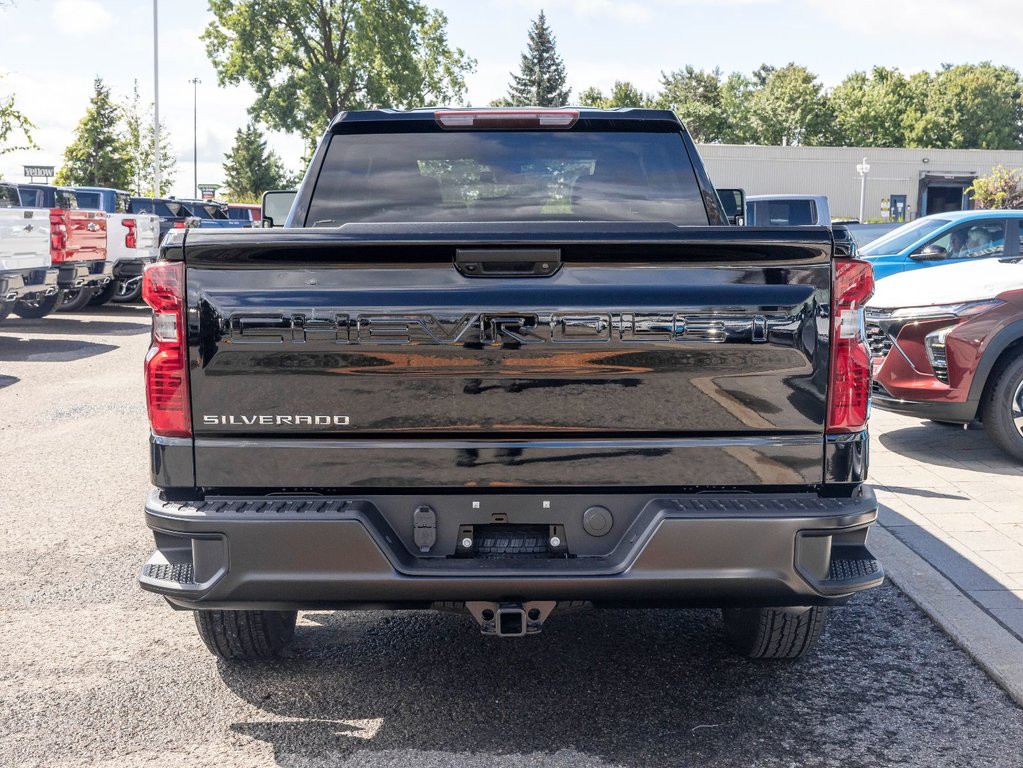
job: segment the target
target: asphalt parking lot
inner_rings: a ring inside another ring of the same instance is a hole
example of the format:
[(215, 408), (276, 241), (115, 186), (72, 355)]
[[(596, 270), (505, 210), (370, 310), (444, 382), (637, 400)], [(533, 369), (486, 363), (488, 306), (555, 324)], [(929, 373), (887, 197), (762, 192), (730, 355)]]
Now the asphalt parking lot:
[[(837, 613), (816, 655), (795, 663), (756, 663), (730, 656), (714, 611), (583, 612), (552, 617), (543, 635), (519, 641), (484, 639), (463, 616), (427, 613), (304, 613), (289, 657), (269, 665), (218, 664), (202, 647), (188, 614), (177, 613), (135, 585), (135, 572), (152, 545), (140, 511), (149, 484), (141, 367), (148, 340), (148, 314), (142, 307), (118, 307), (30, 322), (12, 318), (0, 325), (0, 613), (4, 653), (0, 660), (0, 765), (7, 766), (357, 766), (843, 766), (1023, 766), (1023, 711), (913, 603), (892, 585), (859, 596)], [(950, 516), (971, 514), (996, 532), (1011, 522), (1016, 468), (962, 452), (984, 449), (979, 436), (917, 422), (880, 418), (873, 426), (884, 456), (877, 466), (889, 515), (945, 530), (944, 544), (966, 558), (995, 539), (970, 535), (980, 523)], [(973, 566), (1013, 593), (1012, 561), (993, 555)], [(905, 430), (922, 430), (910, 447)]]

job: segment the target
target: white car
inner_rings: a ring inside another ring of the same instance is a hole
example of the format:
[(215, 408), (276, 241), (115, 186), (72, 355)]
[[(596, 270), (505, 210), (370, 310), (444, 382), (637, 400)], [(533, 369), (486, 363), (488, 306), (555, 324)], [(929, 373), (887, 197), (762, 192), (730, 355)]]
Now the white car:
[(75, 187), (80, 207), (102, 210), (107, 213), (107, 260), (113, 263), (114, 282), (97, 291), (90, 301), (90, 305), (99, 305), (111, 300), (118, 302), (129, 302), (137, 300), (141, 294), (141, 277), (145, 265), (156, 260), (159, 252), (160, 236), (160, 217), (153, 214), (128, 213), (130, 194), (126, 191), (97, 187)]
[(12, 310), (16, 312), (19, 302), (33, 303), (57, 293), (57, 270), (51, 267), (50, 236), (50, 215), (48, 209), (22, 207), (19, 191), (15, 185), (0, 183), (0, 319), (5, 318)]
[(828, 197), (823, 195), (788, 195), (781, 194), (748, 196), (746, 200), (746, 226), (764, 227), (769, 226), (831, 226), (831, 218)]

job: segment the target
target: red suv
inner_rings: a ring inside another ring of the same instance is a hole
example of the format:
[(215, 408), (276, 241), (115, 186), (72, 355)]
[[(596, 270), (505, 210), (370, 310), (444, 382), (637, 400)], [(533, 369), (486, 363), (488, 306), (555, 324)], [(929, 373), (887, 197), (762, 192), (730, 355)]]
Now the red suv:
[(866, 331), (872, 354), (873, 403), (881, 408), (946, 423), (967, 423), (979, 418), (995, 443), (1013, 457), (1023, 461), (1023, 264), (1019, 258), (958, 263), (894, 275), (878, 281), (875, 293), (865, 309)]

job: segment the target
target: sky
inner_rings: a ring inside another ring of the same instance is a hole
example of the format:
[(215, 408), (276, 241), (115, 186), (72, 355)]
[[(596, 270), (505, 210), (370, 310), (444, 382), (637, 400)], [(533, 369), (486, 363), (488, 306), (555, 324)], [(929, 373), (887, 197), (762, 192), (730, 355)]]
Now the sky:
[[(1023, 70), (1023, 0), (656, 0), (425, 0), (448, 15), (448, 40), (478, 60), (476, 72), (468, 77), (468, 104), (483, 105), (504, 94), (526, 44), (529, 25), (541, 8), (546, 12), (575, 97), (590, 85), (608, 91), (615, 80), (629, 80), (646, 92), (657, 91), (661, 73), (686, 66), (750, 72), (763, 63), (783, 65), (792, 60), (813, 70), (829, 88), (850, 72), (883, 65), (909, 72), (937, 69), (942, 63), (993, 62)], [(37, 126), (34, 136), (41, 149), (0, 156), (0, 179), (23, 182), (23, 164), (58, 165), (87, 106), (95, 76), (103, 78), (119, 100), (126, 102), (137, 78), (144, 101), (153, 99), (153, 9), (150, 0), (0, 0), (0, 96), (14, 93), (18, 105)], [(193, 174), (193, 87), (188, 81), (196, 76), (198, 183), (221, 183), (222, 164), (237, 129), (245, 124), (253, 95), (248, 86), (219, 87), (199, 36), (211, 19), (205, 0), (162, 0), (159, 14), (160, 110), (179, 163), (172, 195), (191, 197)], [(271, 134), (270, 143), (290, 170), (298, 170), (304, 143), (296, 136)]]

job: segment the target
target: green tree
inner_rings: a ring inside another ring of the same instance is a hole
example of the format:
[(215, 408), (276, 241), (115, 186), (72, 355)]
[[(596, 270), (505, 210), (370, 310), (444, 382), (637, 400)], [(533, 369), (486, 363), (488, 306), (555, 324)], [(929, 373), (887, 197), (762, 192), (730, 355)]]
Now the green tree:
[(110, 90), (98, 76), (94, 81), (94, 93), (85, 115), (76, 127), (73, 142), (65, 149), (63, 165), (55, 178), (57, 184), (112, 187), (122, 189), (130, 185), (131, 179), (127, 145), (121, 131), (121, 111), (111, 98)]
[(688, 65), (683, 69), (661, 74), (661, 91), (656, 101), (658, 107), (673, 110), (682, 120), (695, 141), (707, 143), (721, 141), (725, 133), (725, 116), (722, 100), (722, 73), (718, 68), (711, 71), (698, 70)]
[(876, 66), (870, 74), (863, 72), (855, 72), (844, 79), (842, 83), (833, 90), (830, 97), (835, 119), (835, 135), (836, 143), (847, 146), (887, 147), (902, 147), (906, 145), (906, 116), (919, 109), (917, 94), (920, 90), (912, 86), (899, 70)]
[(1018, 149), (1023, 147), (1023, 81), (1018, 70), (985, 62), (977, 65), (944, 66), (928, 80), (922, 108), (918, 109), (907, 127), (907, 145), (940, 148), (995, 149)]
[(244, 128), (236, 131), (234, 144), (230, 152), (226, 154), (223, 166), (227, 199), (233, 202), (258, 202), (265, 190), (283, 188), (286, 176), (280, 157), (273, 150), (268, 150), (266, 139), (255, 123), (251, 122)]
[(384, 106), (403, 108), (461, 100), (465, 92), (464, 74), (473, 71), (476, 63), (462, 49), (448, 45), (445, 14), (412, 0), (208, 0), (214, 18), (201, 35), (221, 85), (247, 83), (257, 92), (249, 113), (271, 129), (297, 132), (313, 143), (333, 117), (341, 111)]
[(649, 95), (642, 93), (633, 83), (626, 81), (615, 81), (610, 96), (605, 96), (601, 90), (595, 87), (586, 88), (580, 95), (579, 100), (580, 105), (606, 109), (611, 109), (621, 107), (647, 107), (652, 106), (653, 100)]
[(160, 128), (160, 168), (161, 181), (159, 191), (155, 190), (154, 167), (154, 125), (153, 108), (151, 104), (144, 109), (141, 104), (138, 82), (134, 81), (132, 97), (124, 111), (124, 125), (123, 132), (128, 154), (128, 164), (131, 181), (129, 189), (135, 194), (141, 196), (165, 196), (171, 191), (176, 174), (176, 160), (168, 132), (162, 120)]
[(828, 144), (833, 131), (833, 118), (828, 98), (816, 76), (804, 67), (792, 63), (777, 69), (763, 65), (754, 75), (754, 83), (764, 83), (750, 95), (748, 110), (757, 143), (772, 145), (815, 145)]
[[(34, 124), (17, 108), (14, 95), (0, 95), (0, 156), (17, 151), (37, 148), (31, 134)], [(23, 143), (11, 143), (12, 137), (23, 136)]]
[(556, 107), (568, 103), (571, 89), (566, 87), (567, 78), (565, 66), (556, 49), (556, 40), (546, 20), (545, 14), (542, 10), (529, 29), (527, 51), (522, 54), (519, 74), (513, 73), (507, 99), (502, 103), (511, 106), (525, 106)]
[(722, 143), (737, 144), (749, 144), (758, 142), (757, 130), (750, 118), (750, 105), (757, 88), (755, 81), (743, 74), (737, 72), (729, 75), (721, 85), (721, 111), (722, 115), (720, 139)]
[(980, 209), (1016, 209), (1023, 208), (1023, 170), (1018, 169), (1010, 170), (1002, 166), (997, 166), (989, 175), (977, 178), (974, 183), (968, 191), (972, 194), (975, 206)]

